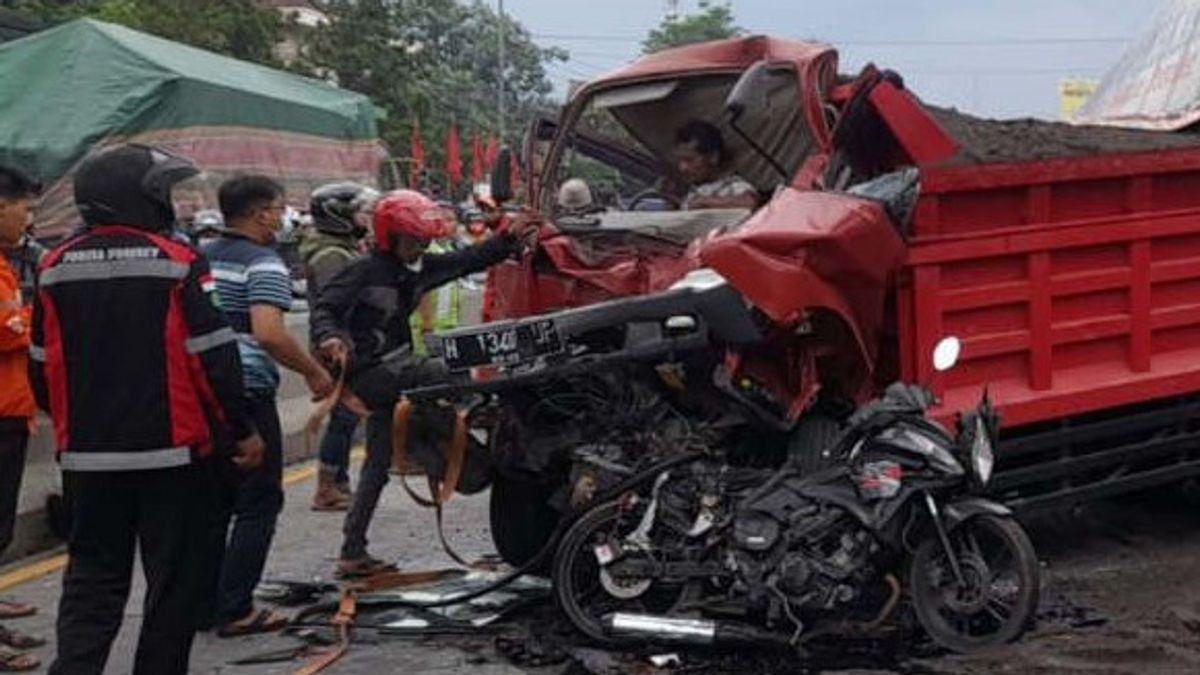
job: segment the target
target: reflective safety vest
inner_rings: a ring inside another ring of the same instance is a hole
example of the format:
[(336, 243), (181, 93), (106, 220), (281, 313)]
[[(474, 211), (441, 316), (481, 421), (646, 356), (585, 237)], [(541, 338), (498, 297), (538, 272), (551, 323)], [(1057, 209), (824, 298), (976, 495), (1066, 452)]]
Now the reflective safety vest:
[[(425, 356), (427, 351), (424, 338), (427, 334), (451, 330), (458, 327), (460, 312), (460, 285), (458, 280), (453, 280), (425, 294), (417, 308), (410, 317), (413, 350), (415, 354)], [(432, 254), (450, 253), (450, 247), (439, 242), (433, 242), (427, 251)]]

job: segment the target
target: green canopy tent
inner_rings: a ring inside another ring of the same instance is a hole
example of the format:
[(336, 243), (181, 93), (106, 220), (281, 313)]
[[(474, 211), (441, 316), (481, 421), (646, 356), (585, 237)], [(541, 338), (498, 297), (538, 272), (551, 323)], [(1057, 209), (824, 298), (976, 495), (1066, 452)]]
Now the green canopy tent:
[(301, 202), (315, 185), (340, 179), (374, 184), (385, 152), (376, 135), (376, 111), (367, 97), (319, 81), (232, 59), (115, 25), (83, 18), (0, 46), (0, 163), (14, 165), (40, 178), (48, 186), (38, 210), (39, 235), (60, 236), (77, 222), (69, 186), (73, 169), (94, 147), (132, 141), (157, 145), (193, 159), (206, 173), (180, 204), (185, 213), (203, 205), (213, 206), (213, 187), (222, 177), (239, 172), (265, 173), (285, 183), (290, 201)]

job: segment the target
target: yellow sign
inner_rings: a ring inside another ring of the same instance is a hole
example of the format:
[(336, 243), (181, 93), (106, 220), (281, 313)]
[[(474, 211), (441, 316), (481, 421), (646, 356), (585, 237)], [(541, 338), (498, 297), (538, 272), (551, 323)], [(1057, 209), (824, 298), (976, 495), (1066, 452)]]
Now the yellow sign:
[(1065, 121), (1070, 121), (1074, 119), (1076, 113), (1096, 90), (1098, 82), (1092, 79), (1079, 79), (1065, 79), (1060, 82), (1059, 87), (1060, 118)]

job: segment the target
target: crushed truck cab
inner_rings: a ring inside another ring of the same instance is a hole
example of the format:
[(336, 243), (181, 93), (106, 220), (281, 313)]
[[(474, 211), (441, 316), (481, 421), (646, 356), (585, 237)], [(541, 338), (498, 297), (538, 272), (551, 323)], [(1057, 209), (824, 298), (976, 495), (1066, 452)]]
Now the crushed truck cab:
[[(836, 51), (828, 45), (755, 37), (688, 46), (650, 56), (588, 84), (575, 93), (558, 120), (535, 124), (524, 149), (529, 204), (550, 217), (533, 254), (492, 271), (490, 318), (512, 319), (664, 290), (698, 267), (714, 268), (736, 285), (753, 307), (785, 325), (802, 325), (812, 315), (837, 316), (842, 332), (833, 347), (839, 369), (824, 380), (856, 378), (842, 389), (860, 400), (895, 380), (928, 383), (942, 400), (936, 415), (948, 423), (988, 389), (1005, 423), (994, 491), (1017, 508), (1034, 507), (1102, 495), (1200, 474), (1200, 443), (1192, 420), (1200, 409), (1200, 136), (1082, 127), (1033, 120), (991, 121), (925, 105), (893, 74), (868, 65), (856, 77), (839, 76)], [(731, 150), (731, 168), (759, 191), (760, 207), (752, 211), (677, 211), (684, 187), (670, 160), (675, 128), (694, 118), (718, 124)], [(874, 210), (854, 195), (857, 188), (905, 170), (919, 173), (920, 193), (899, 214)], [(583, 177), (605, 207), (584, 215), (561, 213), (554, 198), (564, 180)], [(961, 366), (936, 374), (929, 356), (938, 340), (953, 335), (962, 340)]]

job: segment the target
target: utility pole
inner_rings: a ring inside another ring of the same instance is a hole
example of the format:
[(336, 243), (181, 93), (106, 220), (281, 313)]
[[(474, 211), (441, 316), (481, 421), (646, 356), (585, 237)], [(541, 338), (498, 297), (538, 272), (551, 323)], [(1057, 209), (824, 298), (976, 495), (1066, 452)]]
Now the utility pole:
[(504, 8), (504, 0), (497, 0), (499, 21), (498, 38), (499, 71), (498, 76), (498, 118), (499, 136), (503, 145), (505, 135), (505, 88), (506, 54), (505, 42), (506, 32), (506, 22)]

